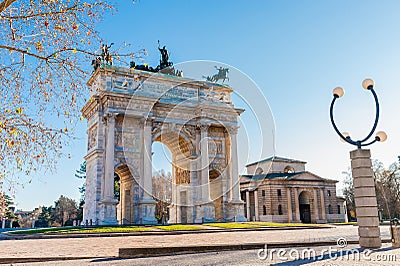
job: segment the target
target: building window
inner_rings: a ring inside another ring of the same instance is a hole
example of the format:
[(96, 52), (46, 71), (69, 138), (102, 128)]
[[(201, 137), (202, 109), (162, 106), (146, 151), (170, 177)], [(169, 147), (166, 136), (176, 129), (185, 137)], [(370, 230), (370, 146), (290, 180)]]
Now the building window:
[(266, 207), (267, 206), (263, 205), (263, 215), (266, 215)]
[(263, 190), (261, 191), (262, 197), (265, 197), (265, 190)]
[(260, 167), (256, 169), (255, 174), (258, 175), (263, 174), (263, 172), (264, 172), (262, 168), (260, 168)]
[(333, 213), (332, 208), (332, 206), (330, 205), (328, 205), (328, 213), (331, 214)]
[(331, 191), (329, 190), (328, 189), (327, 193), (330, 198), (331, 195)]
[(281, 191), (281, 189), (278, 189), (277, 192), (278, 197), (282, 196)]
[(291, 166), (286, 166), (284, 169), (284, 173), (294, 173), (295, 171), (293, 167)]
[(341, 214), (341, 210), (340, 205), (337, 205), (338, 214)]
[(278, 208), (278, 213), (279, 215), (283, 215), (282, 208), (282, 207), (279, 203)]

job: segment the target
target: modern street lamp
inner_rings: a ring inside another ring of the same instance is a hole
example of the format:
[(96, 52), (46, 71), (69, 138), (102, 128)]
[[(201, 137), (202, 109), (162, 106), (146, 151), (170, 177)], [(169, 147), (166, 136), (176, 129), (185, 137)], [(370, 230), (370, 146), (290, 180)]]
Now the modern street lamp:
[(376, 114), (374, 123), (372, 128), (368, 135), (363, 139), (357, 140), (353, 140), (348, 132), (341, 133), (336, 126), (333, 116), (333, 108), (337, 99), (343, 97), (345, 91), (340, 87), (336, 87), (333, 91), (333, 99), (330, 108), (330, 118), (334, 129), (340, 137), (342, 141), (357, 146), (357, 149), (350, 152), (354, 191), (354, 195), (357, 217), (359, 240), (360, 246), (364, 248), (377, 248), (381, 247), (380, 231), (379, 226), (379, 220), (374, 177), (372, 169), (371, 155), (370, 150), (361, 148), (368, 146), (378, 141), (383, 143), (387, 138), (386, 132), (381, 131), (377, 132), (373, 140), (371, 137), (375, 132), (379, 118), (379, 103), (377, 95), (374, 89), (374, 81), (371, 79), (365, 79), (362, 83), (362, 87), (366, 90), (371, 91), (375, 101)]
[(334, 121), (333, 114), (333, 108), (336, 100), (344, 96), (344, 89), (340, 87), (336, 87), (333, 91), (333, 99), (331, 103), (330, 110), (330, 116), (331, 122), (336, 132), (344, 142), (357, 146), (358, 149), (361, 149), (362, 147), (370, 145), (378, 141), (383, 142), (387, 139), (386, 133), (382, 131), (377, 132), (374, 139), (368, 142), (371, 137), (376, 129), (379, 118), (379, 103), (377, 95), (374, 89), (374, 81), (371, 79), (365, 79), (362, 84), (363, 88), (367, 90), (371, 91), (375, 101), (376, 110), (375, 121), (373, 126), (370, 132), (364, 139), (355, 141), (351, 138), (349, 133), (345, 132), (341, 133), (338, 129)]

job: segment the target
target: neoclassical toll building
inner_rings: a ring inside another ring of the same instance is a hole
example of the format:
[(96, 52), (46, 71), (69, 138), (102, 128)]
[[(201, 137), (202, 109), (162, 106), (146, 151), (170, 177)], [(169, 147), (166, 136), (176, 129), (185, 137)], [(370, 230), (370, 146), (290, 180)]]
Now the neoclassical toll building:
[(345, 222), (346, 209), (343, 198), (336, 196), (336, 183), (339, 181), (326, 179), (309, 172), (305, 168), (306, 162), (279, 157), (273, 157), (246, 165), (248, 174), (241, 176), (240, 182), (241, 190), (241, 196), (245, 202), (245, 215), (249, 221), (264, 221), (289, 223), (294, 222), (312, 223)]
[[(234, 107), (231, 101), (232, 89), (227, 86), (170, 75), (110, 66), (101, 66), (96, 69), (88, 83), (91, 89), (91, 98), (82, 109), (83, 116), (87, 119), (88, 144), (85, 158), (87, 165), (86, 193), (84, 211), (84, 220), (97, 224), (151, 224), (156, 222), (154, 215), (156, 202), (153, 197), (152, 184), (152, 142), (161, 142), (171, 150), (173, 167), (172, 202), (170, 206), (170, 222), (174, 223), (220, 221), (244, 221), (244, 204), (240, 197), (237, 145), (238, 119), (243, 110)], [(116, 173), (120, 178), (120, 201), (114, 197), (114, 177)]]

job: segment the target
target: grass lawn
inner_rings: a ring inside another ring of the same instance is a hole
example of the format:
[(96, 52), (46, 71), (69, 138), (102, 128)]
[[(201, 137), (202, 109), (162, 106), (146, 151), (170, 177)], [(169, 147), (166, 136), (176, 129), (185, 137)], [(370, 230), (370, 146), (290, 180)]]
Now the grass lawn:
[(203, 225), (208, 226), (210, 226), (224, 228), (234, 229), (251, 228), (273, 227), (294, 227), (303, 226), (301, 227), (308, 226), (314, 226), (327, 227), (327, 225), (321, 224), (312, 224), (292, 223), (283, 223), (263, 222), (245, 222), (243, 223), (208, 223)]
[(340, 222), (336, 223), (330, 223), (333, 225), (357, 225), (357, 222), (346, 222), (348, 223), (344, 222)]
[(232, 229), (252, 228), (258, 228), (262, 226), (254, 224), (248, 223), (208, 223), (203, 225), (208, 226), (223, 228)]
[(7, 233), (12, 235), (19, 234), (51, 234), (80, 233), (107, 233), (128, 232), (147, 231), (151, 231), (151, 228), (135, 226), (126, 226), (122, 227), (118, 226), (108, 226), (104, 227), (94, 227), (88, 228), (80, 227), (76, 227), (44, 228), (36, 229), (22, 230), (12, 231)]
[[(173, 231), (204, 230), (211, 229), (211, 227), (215, 227), (229, 229), (244, 229), (251, 228), (274, 227), (289, 227), (308, 226), (329, 227), (332, 225), (322, 224), (313, 224), (291, 223), (283, 223), (261, 222), (251, 222), (235, 223), (231, 222), (229, 223), (209, 223), (201, 225), (186, 225), (182, 224), (166, 225), (158, 225), (145, 227), (137, 226), (110, 226), (88, 227), (89, 228), (81, 227), (61, 227), (43, 228), (22, 230), (10, 231), (6, 233), (11, 235), (28, 234), (60, 234), (83, 233), (124, 233), (146, 231), (154, 231), (153, 228), (168, 231)], [(355, 223), (347, 223), (351, 225)]]
[(188, 230), (206, 230), (207, 228), (201, 225), (187, 225), (176, 224), (172, 225), (168, 225), (154, 226), (154, 228), (157, 228), (162, 230), (171, 231)]

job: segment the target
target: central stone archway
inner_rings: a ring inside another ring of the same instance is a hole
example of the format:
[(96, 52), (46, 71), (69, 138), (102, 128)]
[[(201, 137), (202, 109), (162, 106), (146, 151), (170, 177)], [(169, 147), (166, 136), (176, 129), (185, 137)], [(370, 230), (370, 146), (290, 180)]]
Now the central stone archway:
[(302, 191), (299, 196), (299, 205), (300, 219), (302, 223), (311, 223), (311, 196), (310, 192), (306, 191)]
[[(83, 115), (88, 121), (88, 151), (86, 156), (87, 172), (84, 220), (94, 220), (101, 224), (153, 224), (157, 222), (154, 216), (156, 202), (153, 197), (152, 176), (152, 142), (162, 142), (172, 152), (172, 201), (170, 207), (170, 223), (198, 223), (216, 221), (245, 221), (244, 215), (243, 202), (240, 198), (237, 145), (238, 119), (243, 110), (235, 108), (230, 100), (231, 88), (222, 85), (171, 76), (121, 68), (106, 67), (97, 69), (88, 83), (91, 88), (91, 97), (82, 110)], [(116, 172), (120, 178), (120, 202), (114, 196), (114, 176)]]

